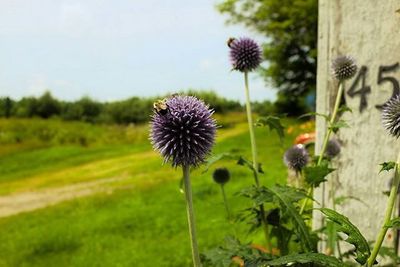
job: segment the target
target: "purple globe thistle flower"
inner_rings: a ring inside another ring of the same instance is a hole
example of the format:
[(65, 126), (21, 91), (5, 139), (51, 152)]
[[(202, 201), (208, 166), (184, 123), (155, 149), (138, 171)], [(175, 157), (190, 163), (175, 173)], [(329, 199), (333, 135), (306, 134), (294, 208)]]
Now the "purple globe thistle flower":
[(229, 181), (230, 179), (230, 173), (228, 169), (226, 168), (218, 168), (214, 170), (213, 174), (213, 178), (216, 183), (223, 185)]
[(153, 145), (154, 149), (158, 150), (164, 158), (164, 162), (170, 161), (174, 167), (181, 166), (197, 166), (204, 161), (206, 156), (209, 154), (214, 143), (216, 131), (216, 122), (212, 117), (213, 111), (202, 101), (192, 96), (186, 96), (178, 95), (165, 100), (165, 106), (161, 109), (165, 112), (159, 112), (157, 108), (151, 119), (150, 139)]
[(332, 61), (332, 73), (334, 77), (335, 78), (340, 81), (346, 80), (351, 78), (356, 74), (357, 70), (357, 66), (355, 61), (353, 57), (349, 56), (339, 56)]
[(309, 160), (309, 156), (308, 152), (303, 145), (299, 144), (290, 148), (285, 152), (284, 157), (284, 162), (287, 167), (296, 171), (296, 172), (300, 172), (307, 164)]
[(233, 69), (242, 72), (248, 72), (253, 70), (257, 68), (260, 64), (262, 60), (261, 56), (262, 52), (260, 46), (253, 40), (249, 38), (239, 38), (241, 39), (230, 38), (228, 41), (228, 45), (230, 49), (230, 56), (231, 62), (233, 66)]
[(396, 95), (398, 96), (392, 98), (387, 102), (384, 104), (382, 112), (382, 120), (384, 127), (388, 130), (391, 135), (399, 139), (400, 135), (400, 95)]
[(338, 155), (341, 151), (341, 146), (338, 140), (333, 138), (334, 139), (332, 139), (328, 141), (325, 153), (327, 157), (332, 159), (333, 158)]

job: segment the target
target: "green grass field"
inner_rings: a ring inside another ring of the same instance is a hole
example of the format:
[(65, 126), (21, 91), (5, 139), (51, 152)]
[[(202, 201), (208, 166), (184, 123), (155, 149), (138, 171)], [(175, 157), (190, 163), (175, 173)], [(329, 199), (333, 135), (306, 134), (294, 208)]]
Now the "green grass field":
[[(8, 120), (2, 119), (0, 126), (0, 266), (190, 266), (191, 257), (183, 195), (180, 190), (181, 171), (162, 164), (160, 156), (152, 150), (147, 137), (147, 126), (104, 126), (54, 120)], [(229, 202), (234, 213), (238, 213), (247, 204), (245, 199), (234, 194), (242, 188), (253, 184), (252, 176), (246, 168), (229, 161), (219, 162), (205, 174), (202, 167), (192, 172), (194, 201), (200, 250), (205, 251), (223, 243), (224, 237), (236, 231), (242, 241), (262, 243), (261, 233), (249, 236), (246, 225), (227, 223), (219, 187), (212, 181), (211, 172), (216, 166), (226, 166), (231, 170), (232, 178), (226, 187)], [(256, 130), (260, 160), (266, 173), (260, 177), (263, 185), (286, 182), (286, 169), (281, 161), (284, 150), (292, 144), (293, 137), (303, 131), (296, 123), (282, 145), (275, 133), (263, 127)], [(219, 129), (217, 143), (212, 153), (216, 154), (236, 149), (250, 159), (249, 140), (244, 114), (231, 114), (217, 119), (223, 127)], [(286, 126), (292, 122), (285, 120)]]

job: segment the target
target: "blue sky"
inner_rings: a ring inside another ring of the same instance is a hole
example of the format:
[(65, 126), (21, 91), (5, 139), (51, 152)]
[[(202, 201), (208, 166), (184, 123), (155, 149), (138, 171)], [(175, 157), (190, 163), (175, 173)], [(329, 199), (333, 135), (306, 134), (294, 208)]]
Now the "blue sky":
[[(121, 99), (136, 95), (141, 96), (153, 96), (190, 88), (215, 90), (218, 94), (243, 101), (244, 97), (242, 74), (235, 72), (231, 73), (226, 42), (228, 37), (250, 36), (261, 42), (264, 38), (240, 26), (225, 26), (225, 17), (216, 11), (215, 4), (219, 1), (207, 0), (196, 1), (180, 0), (86, 0), (82, 1), (66, 0), (0, 0), (0, 95), (16, 98), (31, 95), (39, 95), (48, 89), (59, 99), (74, 100), (86, 95), (99, 100), (112, 100)], [(275, 99), (275, 91), (267, 87), (262, 79), (252, 73), (251, 78), (251, 92), (253, 100)]]

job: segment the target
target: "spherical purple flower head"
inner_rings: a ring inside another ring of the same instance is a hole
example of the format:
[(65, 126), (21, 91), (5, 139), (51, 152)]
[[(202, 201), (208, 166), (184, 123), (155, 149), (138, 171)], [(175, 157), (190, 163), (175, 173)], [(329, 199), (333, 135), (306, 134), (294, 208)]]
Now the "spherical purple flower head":
[(334, 77), (335, 78), (340, 81), (346, 80), (351, 78), (356, 74), (357, 70), (357, 66), (354, 58), (350, 56), (339, 56), (332, 61), (332, 73)]
[(338, 140), (333, 138), (334, 139), (329, 140), (326, 148), (326, 152), (325, 153), (327, 157), (332, 159), (333, 158), (338, 155), (341, 151), (341, 146)]
[(296, 171), (296, 172), (300, 172), (307, 164), (309, 160), (309, 156), (308, 152), (303, 145), (299, 144), (292, 147), (287, 150), (284, 155), (284, 162), (287, 167)]
[(257, 68), (260, 64), (262, 60), (261, 56), (262, 52), (260, 46), (253, 40), (249, 38), (245, 38), (235, 39), (231, 38), (228, 42), (228, 46), (230, 47), (230, 57), (232, 65), (234, 70), (237, 70), (242, 72), (246, 72), (251, 71)]
[(164, 162), (170, 161), (174, 167), (182, 165), (191, 166), (197, 166), (204, 161), (206, 156), (209, 154), (214, 143), (216, 131), (216, 122), (212, 117), (213, 111), (202, 101), (192, 96), (186, 96), (178, 95), (166, 100), (166, 104), (168, 108), (167, 112), (163, 114), (155, 112), (151, 120), (150, 138), (155, 149), (159, 151), (164, 158)]
[(382, 112), (382, 120), (384, 127), (388, 130), (391, 135), (399, 139), (400, 135), (400, 95), (395, 96), (397, 97), (392, 98), (387, 102), (384, 104)]

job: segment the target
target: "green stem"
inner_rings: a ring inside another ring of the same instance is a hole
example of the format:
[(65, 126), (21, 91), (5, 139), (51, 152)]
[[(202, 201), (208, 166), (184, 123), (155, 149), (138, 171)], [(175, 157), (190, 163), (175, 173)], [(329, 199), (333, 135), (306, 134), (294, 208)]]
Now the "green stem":
[(295, 176), (295, 187), (299, 189), (300, 189), (300, 186), (302, 178), (303, 178), (302, 171), (296, 171)]
[(306, 206), (308, 203), (308, 197), (312, 195), (313, 189), (313, 187), (310, 187), (307, 192), (307, 197), (303, 202), (299, 213), (301, 214), (299, 215), (302, 215), (304, 211)]
[(338, 254), (340, 260), (344, 259), (343, 258), (342, 251), (341, 253), (340, 240), (338, 239), (337, 238), (336, 242)]
[[(334, 108), (329, 122), (329, 126), (330, 126), (335, 122), (339, 108), (341, 100), (343, 93), (344, 87), (343, 82), (340, 82), (339, 85), (338, 91), (335, 102)], [(326, 132), (325, 136), (321, 152), (320, 153), (317, 165), (320, 165), (321, 163), (326, 150), (329, 139), (332, 132), (332, 128), (328, 127), (327, 134)]]
[(247, 120), (248, 120), (249, 131), (251, 144), (252, 153), (252, 157), (254, 173), (254, 177), (257, 187), (260, 187), (257, 170), (258, 171), (257, 150), (254, 131), (253, 123), (251, 106), (249, 90), (248, 79), (248, 72), (245, 72), (244, 75), (245, 83), (246, 103)]
[[(343, 93), (344, 85), (343, 87), (343, 82), (340, 82), (339, 85), (338, 91), (335, 102), (334, 108), (329, 122), (329, 126), (330, 126), (335, 122), (338, 110), (339, 110), (340, 103)], [(324, 139), (321, 151), (317, 162), (317, 166), (319, 166), (322, 162), (323, 157), (325, 153), (330, 136), (332, 132), (332, 128), (328, 127), (324, 137)], [(300, 212), (300, 216), (303, 213), (306, 206), (309, 198), (306, 198), (303, 202)], [(311, 195), (313, 190), (313, 189), (312, 185), (307, 192), (307, 196), (312, 197)]]
[(227, 214), (227, 218), (230, 219), (231, 217), (231, 215), (227, 200), (224, 188), (224, 186), (225, 185), (221, 184), (221, 189), (223, 197), (223, 200)]
[[(335, 190), (335, 184), (333, 179), (331, 179), (329, 180), (330, 188), (329, 196), (331, 199), (332, 204), (332, 208), (335, 212), (336, 210), (336, 205), (335, 201), (336, 197)], [(336, 240), (336, 246), (339, 258), (340, 259), (342, 259), (342, 256), (340, 244), (340, 241), (337, 237)], [(335, 247), (331, 248), (334, 253), (335, 251)]]
[(395, 169), (395, 174), (394, 178), (390, 192), (389, 198), (387, 204), (386, 211), (383, 223), (380, 231), (377, 237), (374, 247), (370, 256), (368, 260), (367, 265), (369, 267), (373, 266), (376, 258), (382, 245), (388, 229), (386, 226), (390, 221), (391, 219), (393, 210), (397, 196), (399, 184), (400, 184), (400, 172), (399, 165), (398, 165), (400, 161), (400, 153), (399, 153)]
[(335, 191), (335, 184), (332, 178), (329, 182), (330, 184), (330, 196), (332, 204), (332, 207), (334, 211), (336, 211), (335, 194), (336, 194)]
[(230, 210), (226, 196), (224, 185), (225, 184), (221, 184), (221, 191), (223, 196), (223, 200), (227, 215), (227, 219), (228, 221), (232, 226), (233, 233), (236, 238), (238, 238), (238, 236), (234, 221), (231, 213)]
[(196, 236), (195, 222), (193, 204), (192, 198), (192, 194), (190, 178), (190, 173), (189, 166), (187, 165), (183, 165), (183, 174), (184, 184), (187, 215), (189, 229), (189, 233), (191, 244), (193, 263), (194, 267), (201, 267), (201, 265), (198, 247)]
[[(253, 173), (255, 181), (257, 188), (261, 187), (258, 177), (258, 169), (257, 150), (255, 137), (254, 130), (254, 126), (252, 116), (251, 103), (250, 98), (248, 78), (248, 72), (245, 72), (244, 75), (245, 84), (246, 104), (246, 110), (250, 137), (252, 153)], [(267, 249), (270, 250), (272, 249), (271, 240), (270, 242), (268, 224), (266, 221), (265, 211), (262, 203), (260, 206), (260, 214), (262, 218), (262, 222), (267, 245)]]

